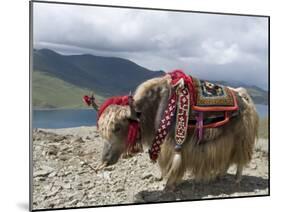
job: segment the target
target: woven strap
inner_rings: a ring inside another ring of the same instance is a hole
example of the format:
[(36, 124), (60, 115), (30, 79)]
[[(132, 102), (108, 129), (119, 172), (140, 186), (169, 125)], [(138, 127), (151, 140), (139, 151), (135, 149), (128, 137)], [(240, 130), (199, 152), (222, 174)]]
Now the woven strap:
[(168, 106), (164, 112), (162, 119), (161, 119), (159, 127), (156, 132), (156, 135), (152, 143), (151, 149), (149, 150), (149, 154), (150, 158), (152, 161), (156, 161), (158, 157), (158, 155), (160, 151), (160, 146), (163, 142), (165, 138), (168, 133), (168, 128), (171, 126), (172, 122), (172, 117), (174, 116), (176, 108), (176, 102), (177, 98), (176, 93), (174, 93), (169, 100), (168, 105)]
[(187, 134), (188, 123), (190, 106), (190, 98), (188, 90), (185, 86), (177, 88), (176, 92), (172, 95), (168, 102), (168, 106), (164, 112), (163, 116), (160, 122), (159, 128), (157, 130), (156, 135), (152, 143), (151, 149), (149, 151), (150, 159), (153, 161), (157, 161), (158, 155), (161, 150), (161, 146), (165, 139), (168, 133), (169, 128), (172, 123), (172, 119), (175, 115), (176, 110), (177, 108), (176, 119), (176, 124), (175, 141), (177, 146), (181, 146), (184, 142), (186, 138)]
[(190, 95), (187, 88), (185, 87), (181, 88), (180, 87), (177, 91), (178, 95), (177, 107), (176, 120), (176, 124), (175, 141), (178, 146), (181, 146), (184, 142), (186, 138), (187, 134), (188, 124), (189, 117), (190, 103)]

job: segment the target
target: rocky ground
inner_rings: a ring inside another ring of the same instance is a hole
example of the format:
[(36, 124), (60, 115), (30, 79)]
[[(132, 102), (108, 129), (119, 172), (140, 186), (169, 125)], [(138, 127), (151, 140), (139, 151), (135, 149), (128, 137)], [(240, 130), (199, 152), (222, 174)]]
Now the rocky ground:
[(256, 145), (255, 152), (252, 162), (248, 165), (244, 171), (242, 180), (239, 187), (234, 182), (235, 167), (231, 167), (226, 176), (219, 180), (211, 183), (196, 183), (186, 175), (185, 179), (175, 192), (168, 192), (162, 191), (164, 187), (164, 182), (159, 180), (160, 173), (156, 164), (151, 163), (146, 152), (138, 154), (134, 157), (127, 159), (120, 159), (116, 165), (108, 167), (97, 173), (93, 168), (99, 164), (103, 145), (95, 127), (81, 127), (75, 128), (50, 130), (44, 129), (35, 129), (33, 132), (33, 209), (79, 207), (88, 206), (109, 205), (135, 203), (153, 202), (185, 200), (241, 196), (264, 195), (268, 194), (268, 141), (265, 139), (260, 139)]

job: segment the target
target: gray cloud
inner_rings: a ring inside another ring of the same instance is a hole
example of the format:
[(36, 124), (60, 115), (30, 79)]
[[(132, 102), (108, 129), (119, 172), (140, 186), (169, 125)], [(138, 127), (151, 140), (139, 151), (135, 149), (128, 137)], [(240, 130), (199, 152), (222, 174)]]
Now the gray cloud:
[(65, 54), (72, 54), (91, 53), (96, 55), (121, 57), (126, 58), (153, 70), (170, 70), (180, 68), (198, 77), (221, 80), (233, 80), (245, 82), (266, 88), (268, 81), (267, 57), (268, 49), (267, 19), (258, 17), (232, 16), (205, 14), (142, 10), (137, 10), (96, 7), (92, 7), (52, 4), (35, 3), (34, 10), (34, 42), (35, 48), (50, 48)]

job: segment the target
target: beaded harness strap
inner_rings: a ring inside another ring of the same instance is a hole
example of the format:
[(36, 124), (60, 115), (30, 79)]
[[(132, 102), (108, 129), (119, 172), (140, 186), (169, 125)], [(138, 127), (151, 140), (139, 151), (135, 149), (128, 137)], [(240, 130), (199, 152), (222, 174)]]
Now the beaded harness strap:
[(156, 135), (152, 143), (151, 149), (149, 150), (149, 154), (150, 158), (152, 161), (156, 161), (158, 157), (158, 155), (160, 151), (160, 147), (163, 142), (165, 138), (168, 133), (168, 129), (169, 127), (172, 123), (172, 117), (174, 116), (176, 108), (176, 102), (177, 98), (176, 97), (176, 93), (174, 93), (169, 100), (168, 106), (164, 112), (164, 114), (160, 122), (159, 128), (157, 130)]
[(190, 95), (187, 88), (185, 87), (181, 88), (179, 88), (177, 92), (178, 98), (177, 106), (176, 121), (176, 130), (175, 134), (176, 150), (180, 150), (181, 148), (181, 146), (185, 140), (187, 135), (188, 123), (189, 118), (190, 102)]
[(172, 82), (173, 86), (176, 87), (176, 91), (172, 94), (168, 102), (168, 105), (162, 116), (159, 127), (156, 132), (156, 135), (152, 143), (151, 149), (149, 151), (149, 155), (151, 160), (155, 162), (156, 161), (161, 150), (160, 146), (161, 146), (165, 139), (168, 133), (169, 129), (172, 124), (173, 118), (176, 114), (176, 122), (175, 141), (176, 145), (175, 146), (176, 151), (180, 151), (181, 147), (185, 140), (187, 135), (188, 123), (189, 116), (190, 106), (193, 100), (190, 94), (187, 83), (188, 79), (186, 79), (184, 73), (180, 71), (176, 71), (171, 73), (170, 74), (173, 80), (173, 74), (177, 74), (176, 77), (175, 83)]

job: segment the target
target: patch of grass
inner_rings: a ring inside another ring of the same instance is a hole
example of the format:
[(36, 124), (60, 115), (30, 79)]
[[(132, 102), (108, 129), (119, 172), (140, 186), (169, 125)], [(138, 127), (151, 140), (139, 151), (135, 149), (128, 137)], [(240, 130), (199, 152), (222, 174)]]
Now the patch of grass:
[(268, 138), (268, 117), (264, 118), (261, 118), (259, 124), (259, 131), (258, 136), (261, 138)]
[[(34, 71), (32, 74), (32, 95), (33, 107), (38, 109), (49, 108), (58, 108), (62, 109), (73, 108), (86, 108), (82, 100), (83, 95), (90, 95), (92, 91), (78, 87), (48, 74), (44, 72)], [(102, 102), (103, 98), (97, 94), (96, 97), (98, 102)]]

